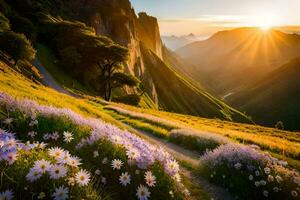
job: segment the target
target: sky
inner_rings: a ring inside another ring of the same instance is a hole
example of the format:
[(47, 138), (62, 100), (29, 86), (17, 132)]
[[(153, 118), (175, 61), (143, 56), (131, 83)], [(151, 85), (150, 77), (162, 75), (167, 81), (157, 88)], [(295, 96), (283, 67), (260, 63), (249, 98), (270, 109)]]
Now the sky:
[(281, 27), (292, 32), (300, 32), (300, 0), (131, 0), (133, 6), (137, 12), (145, 11), (149, 14), (158, 18), (161, 32), (161, 35), (185, 35), (191, 33), (204, 37), (208, 36), (219, 30), (230, 29), (237, 27), (251, 26), (255, 26), (267, 28), (272, 27)]

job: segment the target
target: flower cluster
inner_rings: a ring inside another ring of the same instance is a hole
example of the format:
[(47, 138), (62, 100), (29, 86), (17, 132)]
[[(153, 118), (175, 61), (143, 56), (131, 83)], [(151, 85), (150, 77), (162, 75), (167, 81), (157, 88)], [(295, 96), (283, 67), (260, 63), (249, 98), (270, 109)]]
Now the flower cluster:
[(252, 198), (272, 197), (272, 199), (279, 199), (283, 197), (287, 199), (291, 199), (298, 196), (300, 184), (300, 178), (298, 173), (286, 167), (287, 163), (273, 157), (266, 153), (262, 153), (256, 149), (247, 146), (230, 143), (231, 144), (224, 145), (213, 151), (207, 153), (201, 157), (201, 162), (209, 171), (211, 180), (220, 184), (225, 184), (227, 188), (236, 191), (241, 190), (240, 183), (247, 187), (248, 192), (242, 191), (245, 193), (240, 195), (253, 195)]

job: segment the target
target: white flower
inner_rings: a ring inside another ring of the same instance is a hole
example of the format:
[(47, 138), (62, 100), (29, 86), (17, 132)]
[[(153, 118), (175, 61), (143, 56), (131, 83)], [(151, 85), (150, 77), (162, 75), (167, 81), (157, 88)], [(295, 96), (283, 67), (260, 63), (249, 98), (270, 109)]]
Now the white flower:
[(249, 180), (252, 181), (253, 179), (253, 175), (249, 175)]
[(132, 148), (130, 148), (130, 149), (126, 151), (126, 154), (129, 160), (134, 160), (139, 156), (139, 152), (136, 150)]
[(103, 184), (106, 184), (106, 179), (107, 178), (103, 177), (102, 176), (101, 181)]
[(268, 175), (268, 182), (273, 182), (274, 181), (274, 177), (272, 175)]
[(277, 175), (275, 178), (278, 183), (282, 182), (283, 180), (281, 176)]
[(181, 183), (181, 177), (179, 173), (176, 173), (173, 177), (175, 181), (179, 183), (180, 181)]
[(268, 197), (269, 193), (268, 191), (264, 190), (263, 193), (264, 196), (267, 197)]
[(29, 124), (30, 127), (34, 127), (33, 126), (38, 124), (38, 120), (32, 120)]
[(34, 138), (37, 134), (37, 132), (31, 131), (29, 133), (28, 131), (28, 136), (32, 138)]
[(69, 158), (67, 162), (68, 165), (72, 167), (79, 167), (77, 166), (81, 165), (81, 159), (76, 156), (73, 156), (69, 157)]
[(127, 173), (129, 172), (125, 172), (124, 174), (123, 172), (119, 178), (119, 180), (121, 185), (125, 186), (129, 184), (130, 184), (131, 180), (131, 176)]
[(75, 178), (73, 177), (71, 177), (67, 179), (68, 185), (70, 186), (74, 186), (75, 184)]
[(57, 163), (62, 164), (68, 164), (70, 160), (71, 156), (69, 152), (67, 151), (63, 151), (63, 153), (61, 154), (62, 155), (56, 158), (57, 162)]
[(241, 163), (237, 163), (233, 166), (238, 170), (240, 170), (242, 166), (242, 164)]
[(94, 151), (93, 154), (94, 159), (95, 158), (99, 156), (99, 152), (98, 151)]
[(100, 175), (101, 173), (102, 172), (98, 169), (96, 169), (95, 172), (96, 175)]
[(123, 162), (122, 161), (118, 159), (115, 159), (113, 160), (111, 165), (114, 170), (120, 170), (123, 165)]
[(80, 171), (75, 174), (75, 179), (79, 186), (85, 186), (89, 183), (90, 179), (90, 173), (85, 170), (83, 170), (81, 169)]
[(260, 173), (257, 169), (257, 171), (255, 171), (255, 175), (258, 176), (260, 175)]
[(145, 174), (145, 178), (146, 184), (150, 187), (154, 187), (156, 183), (156, 178), (152, 173), (151, 171), (147, 171)]
[(260, 185), (260, 182), (259, 181), (255, 181), (254, 185), (257, 187), (261, 186)]
[(64, 138), (64, 142), (69, 143), (74, 139), (73, 136), (74, 135), (70, 132), (65, 131), (63, 134)]
[(54, 148), (50, 148), (48, 151), (50, 156), (54, 157), (56, 159), (60, 158), (64, 153), (64, 150), (59, 147), (52, 147)]
[(64, 200), (68, 199), (68, 196), (69, 190), (66, 186), (66, 189), (64, 186), (60, 186), (60, 187), (55, 189), (55, 191), (52, 195), (53, 198), (54, 196), (54, 200)]
[(179, 170), (179, 165), (177, 161), (175, 160), (171, 160), (167, 161), (167, 167), (166, 165), (167, 171), (168, 171), (173, 174), (176, 174)]
[(3, 156), (3, 159), (8, 162), (9, 165), (12, 165), (17, 159), (17, 153), (15, 152), (7, 152), (9, 153), (5, 153)]
[(14, 198), (13, 193), (11, 190), (7, 190), (3, 192), (0, 192), (0, 200), (10, 200)]
[(271, 170), (271, 169), (267, 167), (263, 169), (265, 170), (264, 171), (267, 175), (270, 174)]
[(49, 174), (50, 172), (50, 178), (53, 179), (58, 179), (66, 176), (67, 172), (67, 170), (65, 166), (61, 165), (53, 165), (50, 169)]
[(103, 164), (107, 164), (108, 162), (108, 158), (104, 157), (106, 158), (103, 158), (102, 163)]
[(260, 185), (264, 186), (268, 183), (264, 180), (261, 180), (260, 183)]
[(48, 171), (50, 171), (48, 170), (52, 167), (51, 166), (50, 162), (43, 159), (41, 160), (39, 160), (35, 162), (33, 169), (43, 174), (44, 173)]
[(12, 118), (8, 118), (4, 120), (3, 119), (3, 123), (7, 125), (9, 125), (15, 120)]
[(51, 138), (56, 141), (58, 140), (60, 136), (59, 135), (57, 132), (53, 132), (55, 133), (52, 133)]
[(275, 192), (279, 192), (279, 188), (278, 187), (274, 187), (273, 190)]
[(291, 190), (291, 194), (293, 197), (297, 197), (298, 195), (297, 191), (293, 190), (292, 192)]
[(33, 182), (39, 179), (42, 175), (42, 173), (37, 171), (38, 170), (33, 169), (32, 167), (29, 172), (26, 176), (26, 179), (31, 182)]
[(137, 196), (139, 200), (148, 200), (148, 197), (149, 199), (151, 193), (150, 192), (148, 188), (146, 186), (140, 185), (137, 189), (137, 191), (136, 196)]

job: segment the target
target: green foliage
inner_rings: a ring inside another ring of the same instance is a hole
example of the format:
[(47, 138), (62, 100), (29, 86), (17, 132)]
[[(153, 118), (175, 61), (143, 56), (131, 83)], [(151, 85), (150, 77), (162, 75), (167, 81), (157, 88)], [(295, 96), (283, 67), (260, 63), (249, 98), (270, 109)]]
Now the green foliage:
[(32, 41), (35, 41), (36, 33), (35, 27), (34, 26), (31, 21), (24, 17), (22, 17), (15, 13), (11, 14), (13, 15), (8, 16), (9, 20), (10, 20), (12, 32), (13, 31), (17, 33), (21, 33), (25, 35), (26, 37)]
[(139, 105), (139, 104), (141, 100), (141, 96), (137, 94), (133, 94), (131, 95), (127, 95), (114, 98), (113, 97), (113, 101), (121, 103), (126, 103), (124, 104), (132, 105), (136, 106)]
[(10, 28), (9, 20), (0, 12), (0, 32), (8, 31)]
[(0, 34), (0, 50), (5, 53), (9, 55), (15, 62), (16, 63), (21, 59), (29, 60), (29, 61), (34, 59), (36, 51), (35, 50), (31, 45), (30, 41), (26, 39), (26, 37), (22, 34), (15, 33), (11, 31), (9, 31)]

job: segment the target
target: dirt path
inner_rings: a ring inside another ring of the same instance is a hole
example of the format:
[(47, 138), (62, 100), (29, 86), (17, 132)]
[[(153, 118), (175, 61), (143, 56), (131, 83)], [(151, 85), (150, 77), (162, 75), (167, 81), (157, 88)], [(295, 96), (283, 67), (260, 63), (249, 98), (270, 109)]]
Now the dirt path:
[(75, 97), (79, 98), (79, 95), (77, 95), (68, 91), (61, 86), (53, 77), (47, 70), (40, 62), (37, 58), (31, 63), (40, 71), (40, 72), (43, 76), (43, 83), (47, 86), (61, 93), (62, 93)]

